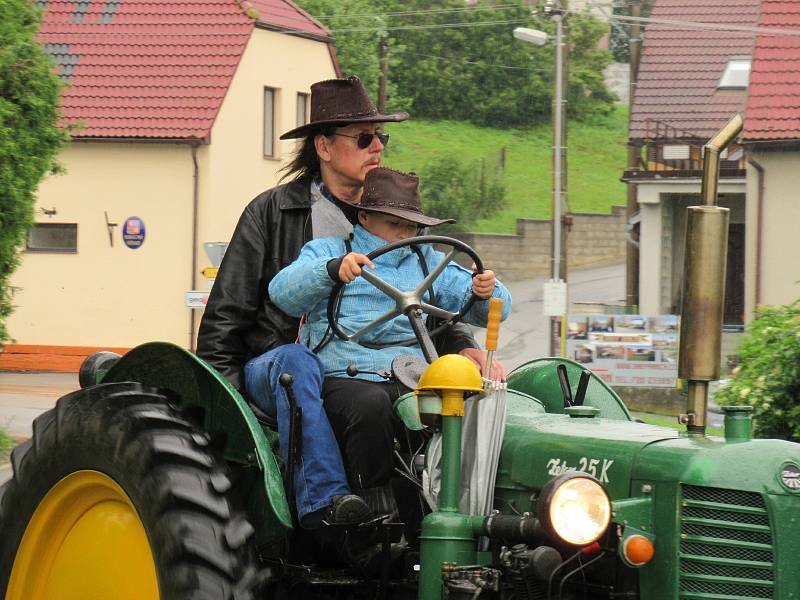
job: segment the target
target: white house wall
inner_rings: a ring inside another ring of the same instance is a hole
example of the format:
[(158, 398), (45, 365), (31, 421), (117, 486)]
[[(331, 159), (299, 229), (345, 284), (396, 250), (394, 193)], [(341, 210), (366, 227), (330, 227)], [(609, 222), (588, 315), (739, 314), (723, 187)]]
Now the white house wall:
[[(775, 305), (788, 304), (800, 298), (800, 263), (797, 259), (800, 234), (800, 151), (777, 151), (773, 152), (753, 152), (752, 158), (764, 168), (764, 191), (762, 220), (760, 225), (762, 244), (760, 267), (760, 304)], [(756, 224), (758, 220), (758, 174), (755, 168), (748, 166), (748, 189), (747, 220), (755, 226), (748, 228), (746, 238), (746, 288), (745, 301), (746, 313), (750, 319), (756, 304)]]
[[(699, 205), (700, 179), (667, 182), (655, 180), (644, 182), (637, 182), (641, 229), (639, 255), (639, 309), (642, 314), (659, 314), (670, 310), (673, 296), (673, 253), (681, 251), (684, 237), (681, 228), (685, 229), (685, 219), (675, 214), (669, 199), (675, 194), (696, 194)], [(745, 181), (737, 180), (720, 180), (719, 194), (742, 194), (745, 190)]]

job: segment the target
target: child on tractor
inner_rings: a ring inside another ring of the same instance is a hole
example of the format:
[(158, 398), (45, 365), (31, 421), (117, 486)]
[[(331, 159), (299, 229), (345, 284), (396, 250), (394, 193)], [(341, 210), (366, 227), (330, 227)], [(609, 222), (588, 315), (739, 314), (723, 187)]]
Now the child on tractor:
[[(401, 247), (370, 260), (367, 254), (387, 244), (416, 236), (421, 228), (454, 221), (433, 218), (422, 214), (417, 176), (379, 167), (367, 173), (356, 226), (350, 239), (324, 238), (310, 241), (303, 248), (298, 259), (278, 273), (269, 285), (269, 297), (281, 310), (293, 316), (307, 315), (300, 333), (300, 341), (317, 352), (325, 373), (322, 391), (325, 411), (341, 448), (350, 486), (377, 514), (394, 512), (395, 506), (389, 483), (392, 473), (394, 441), (393, 400), (407, 390), (390, 376), (392, 360), (401, 355), (424, 356), (420, 345), (396, 345), (415, 336), (410, 320), (401, 314), (388, 318), (395, 306), (394, 300), (360, 276), (364, 267), (387, 284), (401, 291), (413, 290), (422, 282), (430, 267), (441, 262), (444, 256), (425, 243), (416, 249)], [(474, 293), (478, 300), (462, 315), (465, 322), (485, 327), (488, 312), (488, 298), (495, 297), (504, 300), (503, 319), (508, 315), (511, 299), (507, 288), (488, 270), (475, 274), (451, 261), (442, 270), (426, 296), (426, 302), (448, 311), (461, 312)], [(347, 341), (331, 335), (326, 308), (333, 286), (340, 282), (345, 284), (337, 313), (340, 328), (353, 332), (368, 327), (370, 331), (357, 341)]]

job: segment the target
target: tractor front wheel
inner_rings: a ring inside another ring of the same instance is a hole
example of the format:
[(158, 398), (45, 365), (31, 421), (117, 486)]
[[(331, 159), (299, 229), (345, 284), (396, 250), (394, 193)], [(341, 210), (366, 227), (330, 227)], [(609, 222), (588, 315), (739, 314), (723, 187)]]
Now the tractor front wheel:
[(242, 512), (225, 462), (207, 434), (163, 394), (135, 383), (117, 383), (87, 388), (60, 398), (55, 408), (35, 419), (32, 438), (12, 452), (13, 477), (0, 491), (0, 597), (10, 600), (112, 598), (123, 600), (254, 599), (258, 578), (252, 542), (253, 528)]

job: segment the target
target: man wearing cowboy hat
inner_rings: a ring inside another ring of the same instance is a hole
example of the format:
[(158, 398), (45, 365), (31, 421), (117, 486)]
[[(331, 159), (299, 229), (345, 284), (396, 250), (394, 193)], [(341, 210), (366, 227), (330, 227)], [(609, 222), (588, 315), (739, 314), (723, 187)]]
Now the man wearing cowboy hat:
[[(333, 237), (313, 239), (304, 246), (297, 260), (279, 272), (269, 284), (269, 295), (274, 303), (290, 316), (308, 315), (301, 333), (301, 343), (317, 350), (325, 375), (322, 393), (325, 409), (343, 453), (344, 462), (351, 488), (358, 494), (362, 488), (380, 489), (390, 483), (394, 445), (393, 401), (407, 391), (400, 383), (382, 375), (391, 372), (391, 365), (397, 357), (410, 355), (425, 359), (420, 344), (401, 345), (404, 340), (414, 339), (415, 333), (408, 318), (401, 314), (375, 327), (358, 342), (346, 341), (330, 334), (326, 300), (337, 282), (346, 283), (339, 303), (338, 324), (344, 331), (356, 333), (395, 309), (395, 300), (360, 276), (363, 266), (388, 285), (400, 290), (416, 289), (426, 273), (444, 259), (444, 255), (426, 244), (418, 247), (419, 253), (406, 246), (370, 260), (367, 255), (389, 243), (413, 237), (421, 227), (431, 227), (454, 220), (434, 218), (423, 214), (418, 190), (419, 180), (415, 174), (378, 167), (367, 172), (358, 213), (358, 223), (349, 239)], [(451, 261), (433, 282), (429, 302), (455, 314), (466, 308), (473, 293), (479, 300), (466, 310), (463, 319), (472, 325), (485, 326), (488, 316), (488, 299), (494, 297), (504, 300), (502, 319), (510, 311), (511, 295), (490, 269), (476, 275)]]
[[(265, 292), (276, 272), (297, 258), (304, 243), (319, 237), (347, 237), (352, 228), (366, 173), (379, 165), (389, 136), (383, 132), (382, 123), (407, 120), (407, 113), (382, 114), (377, 111), (357, 77), (321, 81), (311, 86), (311, 122), (281, 135), (281, 139), (303, 138), (284, 176), (292, 181), (268, 190), (256, 197), (243, 211), (222, 262), (200, 324), (197, 353), (262, 410), (277, 417), (282, 452), (286, 458), (288, 438), (288, 403), (278, 378), (284, 371), (294, 376), (294, 391), (302, 410), (302, 459), (295, 472), (296, 511), (302, 527), (315, 527), (322, 521), (343, 524), (359, 523), (370, 516), (364, 501), (350, 493), (339, 450), (321, 402), (322, 368), (318, 358), (303, 344), (292, 344), (297, 339), (299, 320), (280, 311)], [(466, 325), (450, 333), (441, 352), (461, 352), (479, 362), (483, 357)]]

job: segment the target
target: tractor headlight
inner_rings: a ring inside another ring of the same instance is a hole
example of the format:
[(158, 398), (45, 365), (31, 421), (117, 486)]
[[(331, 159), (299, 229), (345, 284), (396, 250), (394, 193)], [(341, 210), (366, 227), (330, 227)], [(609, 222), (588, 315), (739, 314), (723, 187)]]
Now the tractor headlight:
[(611, 503), (607, 493), (601, 484), (588, 474), (575, 471), (553, 478), (543, 489), (537, 507), (539, 521), (549, 533), (570, 544), (583, 546), (593, 543), (605, 533), (611, 520)]

